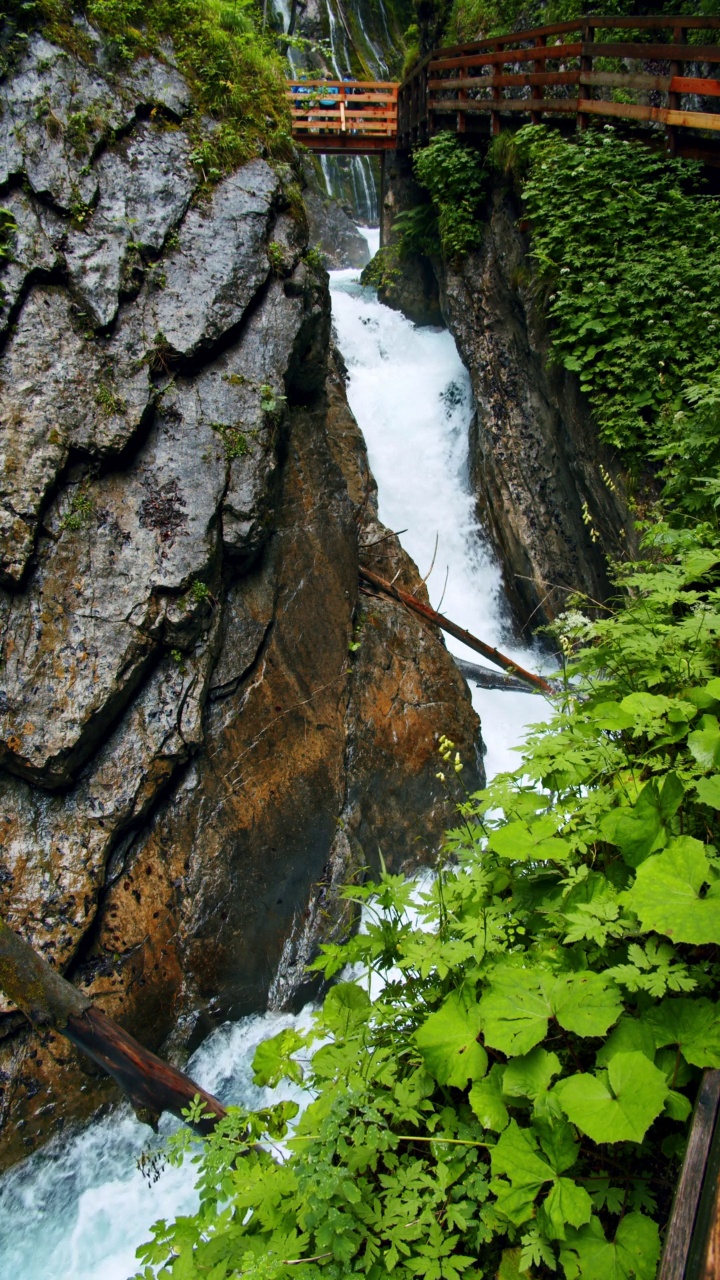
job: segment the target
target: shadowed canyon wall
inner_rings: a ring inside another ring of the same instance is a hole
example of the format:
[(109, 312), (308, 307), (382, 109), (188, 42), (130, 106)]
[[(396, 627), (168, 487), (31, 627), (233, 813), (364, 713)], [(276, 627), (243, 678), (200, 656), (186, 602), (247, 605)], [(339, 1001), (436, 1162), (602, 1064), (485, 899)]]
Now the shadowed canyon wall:
[[(536, 288), (520, 206), (509, 181), (497, 175), (489, 180), (481, 245), (456, 264), (417, 256), (398, 261), (395, 281), (381, 295), (384, 301), (425, 324), (441, 318), (453, 334), (472, 381), (477, 411), (470, 442), (471, 470), (481, 522), (489, 531), (502, 563), (508, 599), (523, 630), (553, 619), (566, 605), (569, 591), (583, 591), (594, 601), (605, 599), (610, 589), (606, 557), (623, 557), (634, 538), (623, 478), (610, 450), (601, 445), (576, 376), (552, 363), (542, 295)], [(383, 210), (383, 245), (396, 245), (395, 218), (424, 198), (413, 180), (410, 157), (398, 156), (387, 166)]]
[[(305, 962), (321, 931), (343, 926), (337, 886), (382, 852), (396, 866), (431, 857), (453, 812), (434, 773), (437, 737), (448, 732), (469, 761), (470, 786), (482, 780), (478, 725), (466, 687), (438, 635), (395, 604), (358, 595), (358, 557), (421, 593), (417, 570), (378, 521), (374, 486), (360, 433), (346, 404), (342, 361), (332, 349), (327, 276), (305, 257), (308, 224), (288, 188), (294, 174), (257, 159), (201, 193), (190, 140), (190, 94), (169, 53), (113, 74), (97, 41), (95, 62), (82, 62), (36, 35), (17, 70), (0, 88), (0, 202), (13, 216), (2, 308), (0, 439), (3, 463), (0, 497), (0, 910), (11, 925), (150, 1047), (179, 1058), (221, 1020), (297, 999)], [(36, 1038), (8, 1005), (0, 1005), (0, 1164), (15, 1161), (52, 1133), (116, 1100), (116, 1089), (55, 1036)], [(72, 127), (83, 118), (82, 146)]]

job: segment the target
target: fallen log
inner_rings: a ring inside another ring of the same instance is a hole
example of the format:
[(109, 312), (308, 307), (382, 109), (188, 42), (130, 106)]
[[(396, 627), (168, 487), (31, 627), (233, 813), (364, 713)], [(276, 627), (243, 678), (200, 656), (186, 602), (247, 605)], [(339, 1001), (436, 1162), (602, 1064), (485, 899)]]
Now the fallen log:
[(165, 1110), (184, 1120), (182, 1113), (199, 1096), (205, 1114), (191, 1125), (200, 1134), (205, 1135), (227, 1114), (221, 1103), (187, 1076), (146, 1049), (118, 1024), (93, 1005), (89, 998), (59, 974), (0, 918), (0, 990), (25, 1014), (35, 1029), (52, 1029), (67, 1038), (109, 1074), (126, 1094), (140, 1120), (156, 1128), (159, 1117)]
[(546, 694), (552, 694), (554, 690), (550, 684), (540, 676), (527, 671), (497, 649), (488, 645), (410, 594), (397, 587), (363, 565), (359, 565), (360, 577), (376, 589), (401, 603), (428, 621), (436, 625), (462, 642), (521, 681)]
[(455, 664), (467, 680), (484, 689), (513, 691), (527, 694), (532, 691), (527, 684), (517, 677), (505, 674), (464, 660), (453, 654), (453, 660)]

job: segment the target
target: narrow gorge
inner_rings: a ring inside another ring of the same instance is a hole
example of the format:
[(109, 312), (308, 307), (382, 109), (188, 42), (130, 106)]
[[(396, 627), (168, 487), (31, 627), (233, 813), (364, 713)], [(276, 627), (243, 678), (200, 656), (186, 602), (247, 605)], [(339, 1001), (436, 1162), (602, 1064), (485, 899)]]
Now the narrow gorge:
[[(716, 115), (715, 44), (686, 59), (682, 40), (720, 40), (720, 18), (631, 15), (627, 0), (607, 19), (560, 0), (439, 0), (11, 0), (0, 40), (0, 1265), (15, 1280), (156, 1280), (166, 1275), (232, 1280), (385, 1280), (604, 1280), (661, 1280), (704, 1090), (720, 1087), (717, 898), (720, 894), (720, 546), (716, 527), (720, 488), (720, 216), (718, 171), (674, 153), (680, 132)], [(134, 1103), (72, 1043), (73, 1017), (42, 1023), (7, 980), (5, 925), (141, 1044), (215, 1095), (213, 1116)], [(697, 1223), (720, 1222), (710, 1159)], [(681, 1278), (699, 1276), (701, 1241)], [(479, 652), (511, 675), (478, 667)]]

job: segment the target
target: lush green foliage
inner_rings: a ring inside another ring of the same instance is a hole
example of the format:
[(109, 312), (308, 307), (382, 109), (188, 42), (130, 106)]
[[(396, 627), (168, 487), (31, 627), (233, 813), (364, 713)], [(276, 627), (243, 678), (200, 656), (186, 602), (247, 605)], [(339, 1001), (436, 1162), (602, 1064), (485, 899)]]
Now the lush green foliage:
[[(92, 57), (92, 48), (80, 28), (73, 23), (73, 15), (82, 9), (90, 22), (107, 37), (109, 53), (119, 65), (156, 50), (161, 39), (171, 37), (178, 61), (191, 86), (197, 104), (195, 161), (209, 180), (262, 152), (276, 157), (288, 154), (291, 145), (289, 115), (285, 98), (285, 67), (271, 36), (261, 33), (257, 0), (152, 0), (89, 0), (84, 6), (68, 0), (10, 0), (6, 40), (16, 54), (28, 32), (40, 24), (45, 34), (83, 56)], [(213, 117), (220, 125), (211, 135), (200, 126), (202, 113)]]
[[(720, 542), (708, 529), (689, 534), (658, 525), (647, 535), (646, 560), (617, 571), (626, 606), (594, 622), (576, 610), (566, 616), (560, 634), (571, 681), (552, 721), (532, 734), (521, 769), (461, 804), (462, 823), (447, 839), (448, 862), (416, 912), (409, 911), (413, 886), (398, 876), (347, 893), (371, 906), (371, 926), (343, 946), (328, 946), (317, 965), (329, 978), (353, 963), (366, 977), (332, 987), (311, 1034), (285, 1031), (259, 1048), (254, 1066), (260, 1083), (304, 1077), (315, 1097), (296, 1126), (285, 1164), (214, 1138), (202, 1158), (204, 1206), (197, 1218), (160, 1228), (143, 1253), (148, 1277), (167, 1258), (172, 1276), (321, 1277), (516, 1277), (522, 1275), (652, 1280), (700, 1068), (720, 1066), (717, 947), (720, 942), (720, 862), (714, 842), (720, 832), (720, 682), (716, 649), (720, 632)], [(238, 1113), (232, 1122), (241, 1134), (262, 1135), (266, 1118)], [(451, 742), (440, 746), (449, 783), (462, 776)], [(268, 1138), (285, 1130), (288, 1106), (273, 1113)], [(385, 983), (374, 1000), (367, 994), (372, 977)]]
[(704, 415), (720, 339), (720, 203), (700, 191), (694, 165), (660, 156), (642, 144), (622, 139), (611, 127), (588, 131), (569, 143), (555, 131), (528, 125), (510, 139), (506, 134), (495, 157), (514, 168), (522, 180), (522, 200), (532, 228), (532, 255), (547, 304), (555, 355), (569, 369), (579, 372), (581, 388), (588, 394), (602, 438), (622, 449), (627, 461), (643, 462), (657, 441), (661, 414), (664, 436), (674, 438), (673, 424), (684, 403), (700, 405)]
[(413, 156), (413, 167), (416, 179), (429, 195), (431, 203), (419, 205), (399, 215), (393, 227), (399, 234), (399, 247), (401, 255), (414, 252), (432, 255), (441, 252), (449, 260), (461, 257), (479, 244), (482, 235), (479, 208), (484, 192), (483, 172), (477, 151), (465, 145), (452, 133), (444, 132), (435, 136), (427, 146), (417, 149)]
[(649, 4), (638, 3), (638, 0), (603, 0), (602, 4), (593, 3), (589, 0), (454, 0), (447, 17), (446, 42), (464, 41), (489, 35), (505, 33), (574, 19), (590, 12), (623, 16), (642, 13), (663, 14), (661, 13), (712, 16), (720, 15), (720, 3), (716, 0), (656, 0)]

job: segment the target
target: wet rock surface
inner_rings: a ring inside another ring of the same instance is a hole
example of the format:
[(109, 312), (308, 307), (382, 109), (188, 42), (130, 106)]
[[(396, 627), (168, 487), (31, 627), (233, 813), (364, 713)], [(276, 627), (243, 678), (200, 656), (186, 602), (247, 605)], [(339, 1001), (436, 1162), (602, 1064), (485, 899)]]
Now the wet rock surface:
[(471, 466), (481, 520), (490, 529), (501, 556), (508, 595), (521, 626), (550, 621), (567, 606), (568, 592), (582, 591), (593, 601), (602, 601), (610, 592), (606, 558), (624, 556), (634, 536), (622, 476), (610, 450), (601, 445), (576, 376), (551, 363), (547, 330), (529, 266), (527, 237), (519, 230), (520, 211), (505, 184), (499, 183), (491, 190), (483, 244), (456, 269), (438, 269), (443, 313), (471, 377), (478, 412), (471, 436)]
[[(143, 1042), (179, 1059), (221, 1019), (299, 999), (306, 961), (323, 930), (348, 928), (338, 888), (382, 854), (395, 867), (431, 857), (453, 812), (435, 777), (436, 737), (447, 731), (472, 762), (479, 730), (467, 691), (438, 635), (394, 604), (359, 597), (357, 564), (382, 537), (380, 570), (418, 588), (417, 570), (379, 523), (364, 443), (345, 400), (342, 364), (331, 352), (328, 279), (304, 260), (308, 229), (284, 194), (281, 177), (262, 159), (249, 163), (198, 199), (182, 117), (190, 98), (173, 65), (145, 59), (117, 79), (104, 68), (101, 44), (93, 67), (37, 39), (14, 80), (3, 85), (2, 154), (14, 220), (0, 361), (0, 556), (0, 910), (4, 918)], [(37, 1039), (7, 1004), (0, 1004), (0, 1166), (12, 1163), (63, 1127), (118, 1099), (115, 1087), (54, 1036)], [(140, 109), (161, 101), (176, 125)]]
[(329, 269), (362, 268), (370, 261), (370, 254), (367, 242), (341, 205), (311, 185), (303, 195), (308, 216), (310, 244), (320, 250)]

